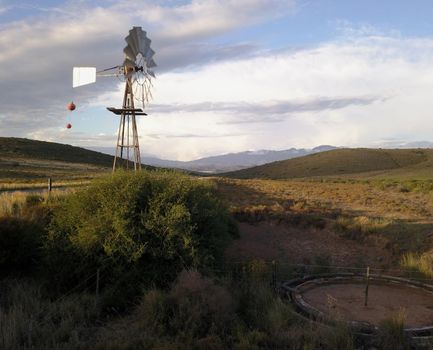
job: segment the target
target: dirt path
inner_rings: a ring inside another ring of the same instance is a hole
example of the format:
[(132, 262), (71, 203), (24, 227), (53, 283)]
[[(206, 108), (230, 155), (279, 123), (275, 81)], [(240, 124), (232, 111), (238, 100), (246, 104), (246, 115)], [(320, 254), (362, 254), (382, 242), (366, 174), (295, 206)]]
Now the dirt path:
[(319, 258), (325, 259), (334, 265), (343, 266), (358, 266), (387, 267), (392, 259), (391, 254), (382, 247), (371, 245), (367, 246), (355, 241), (343, 238), (328, 229), (321, 230), (312, 228), (297, 228), (263, 222), (256, 225), (245, 223), (240, 223), (240, 239), (233, 241), (226, 253), (228, 258), (234, 260), (262, 259), (269, 260), (273, 259), (293, 263), (308, 264), (313, 263)]

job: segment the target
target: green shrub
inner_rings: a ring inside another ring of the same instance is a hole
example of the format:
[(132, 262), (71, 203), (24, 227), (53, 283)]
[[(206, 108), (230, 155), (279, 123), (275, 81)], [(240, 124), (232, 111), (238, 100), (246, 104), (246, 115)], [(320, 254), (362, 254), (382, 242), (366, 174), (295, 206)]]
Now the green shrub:
[[(244, 285), (240, 285), (235, 281), (218, 281), (205, 276), (194, 270), (182, 271), (170, 290), (152, 289), (146, 292), (131, 317), (126, 320), (127, 327), (122, 327), (120, 332), (114, 335), (111, 329), (107, 329), (102, 335), (101, 341), (92, 348), (100, 349), (111, 348), (107, 345), (117, 342), (114, 348), (129, 349), (137, 348), (168, 349), (302, 349), (302, 345), (312, 336), (299, 328), (300, 324), (294, 317), (288, 304), (274, 294), (269, 285), (252, 280), (249, 289)], [(298, 328), (300, 332), (290, 333), (291, 327)]]
[(236, 302), (226, 286), (202, 275), (196, 270), (184, 270), (179, 275), (170, 290), (162, 290), (153, 288), (145, 292), (141, 300), (127, 321), (128, 327), (122, 328), (119, 333), (114, 334), (110, 328), (103, 333), (101, 340), (91, 348), (106, 349), (115, 341), (116, 346), (111, 347), (117, 349), (133, 349), (137, 348), (160, 349), (227, 349), (232, 342), (232, 333), (237, 327)]
[(105, 272), (102, 282), (122, 291), (123, 298), (128, 298), (139, 290), (140, 284), (168, 285), (183, 268), (213, 269), (222, 263), (224, 249), (236, 229), (228, 212), (217, 195), (215, 185), (207, 181), (197, 179), (175, 172), (143, 171), (138, 173), (126, 172), (118, 172), (97, 181), (87, 188), (70, 195), (54, 210), (53, 217), (48, 231), (47, 250), (47, 274), (60, 285), (68, 286), (78, 282), (101, 267)]
[(169, 335), (185, 342), (195, 339), (201, 339), (213, 335), (223, 337), (231, 331), (231, 327), (236, 318), (235, 313), (235, 302), (226, 288), (203, 276), (195, 270), (181, 272), (176, 282), (169, 293), (164, 293), (153, 290), (146, 293), (137, 311), (143, 329), (152, 329), (154, 333), (161, 336)]

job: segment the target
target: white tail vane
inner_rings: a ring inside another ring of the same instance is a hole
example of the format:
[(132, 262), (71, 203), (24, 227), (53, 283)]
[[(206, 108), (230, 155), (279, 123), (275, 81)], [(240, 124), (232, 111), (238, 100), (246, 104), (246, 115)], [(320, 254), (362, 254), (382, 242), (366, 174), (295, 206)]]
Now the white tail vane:
[(94, 67), (73, 67), (73, 88), (89, 84), (91, 84), (96, 82), (96, 68)]

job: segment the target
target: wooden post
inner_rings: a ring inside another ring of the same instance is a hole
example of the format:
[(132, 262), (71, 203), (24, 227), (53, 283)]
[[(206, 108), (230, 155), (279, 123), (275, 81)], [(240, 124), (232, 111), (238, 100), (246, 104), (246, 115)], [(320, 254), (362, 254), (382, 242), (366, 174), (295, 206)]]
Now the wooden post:
[(277, 271), (276, 262), (274, 259), (272, 262), (272, 287), (275, 292), (277, 289)]
[(48, 179), (48, 192), (51, 192), (52, 188), (52, 179), (50, 176)]
[(368, 297), (369, 285), (369, 281), (370, 269), (371, 268), (367, 267), (366, 274), (366, 280), (365, 297), (365, 301), (364, 306), (367, 307), (368, 303)]

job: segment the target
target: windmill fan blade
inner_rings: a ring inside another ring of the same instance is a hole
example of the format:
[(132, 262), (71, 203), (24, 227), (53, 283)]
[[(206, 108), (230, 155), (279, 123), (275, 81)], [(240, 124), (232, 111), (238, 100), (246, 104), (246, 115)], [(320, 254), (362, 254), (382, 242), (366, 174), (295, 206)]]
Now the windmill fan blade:
[(134, 27), (136, 33), (137, 39), (137, 47), (139, 52), (144, 56), (146, 43), (145, 41), (146, 37), (146, 32), (141, 29), (143, 28), (139, 27)]
[(135, 48), (136, 49), (135, 54), (138, 54), (139, 50), (139, 41), (137, 31), (138, 27), (133, 27), (129, 32)]
[(73, 88), (93, 83), (95, 83), (96, 79), (96, 68), (94, 67), (73, 67)]
[(153, 59), (152, 59), (147, 63), (147, 67), (149, 68), (152, 68), (157, 66)]
[(145, 57), (148, 62), (152, 59), (155, 53), (155, 51), (153, 51), (150, 47), (149, 50), (146, 52)]
[(143, 40), (143, 50), (142, 54), (145, 55), (146, 53), (150, 48), (151, 40), (149, 38), (145, 37)]
[(129, 45), (125, 47), (123, 51), (127, 57), (128, 58), (133, 61), (135, 61), (136, 57), (136, 53), (135, 55), (134, 52), (132, 48)]
[(136, 57), (136, 56), (138, 52), (138, 51), (132, 38), (131, 35), (128, 35), (125, 39), (125, 40), (130, 48), (131, 48), (133, 53), (134, 53), (134, 57)]

